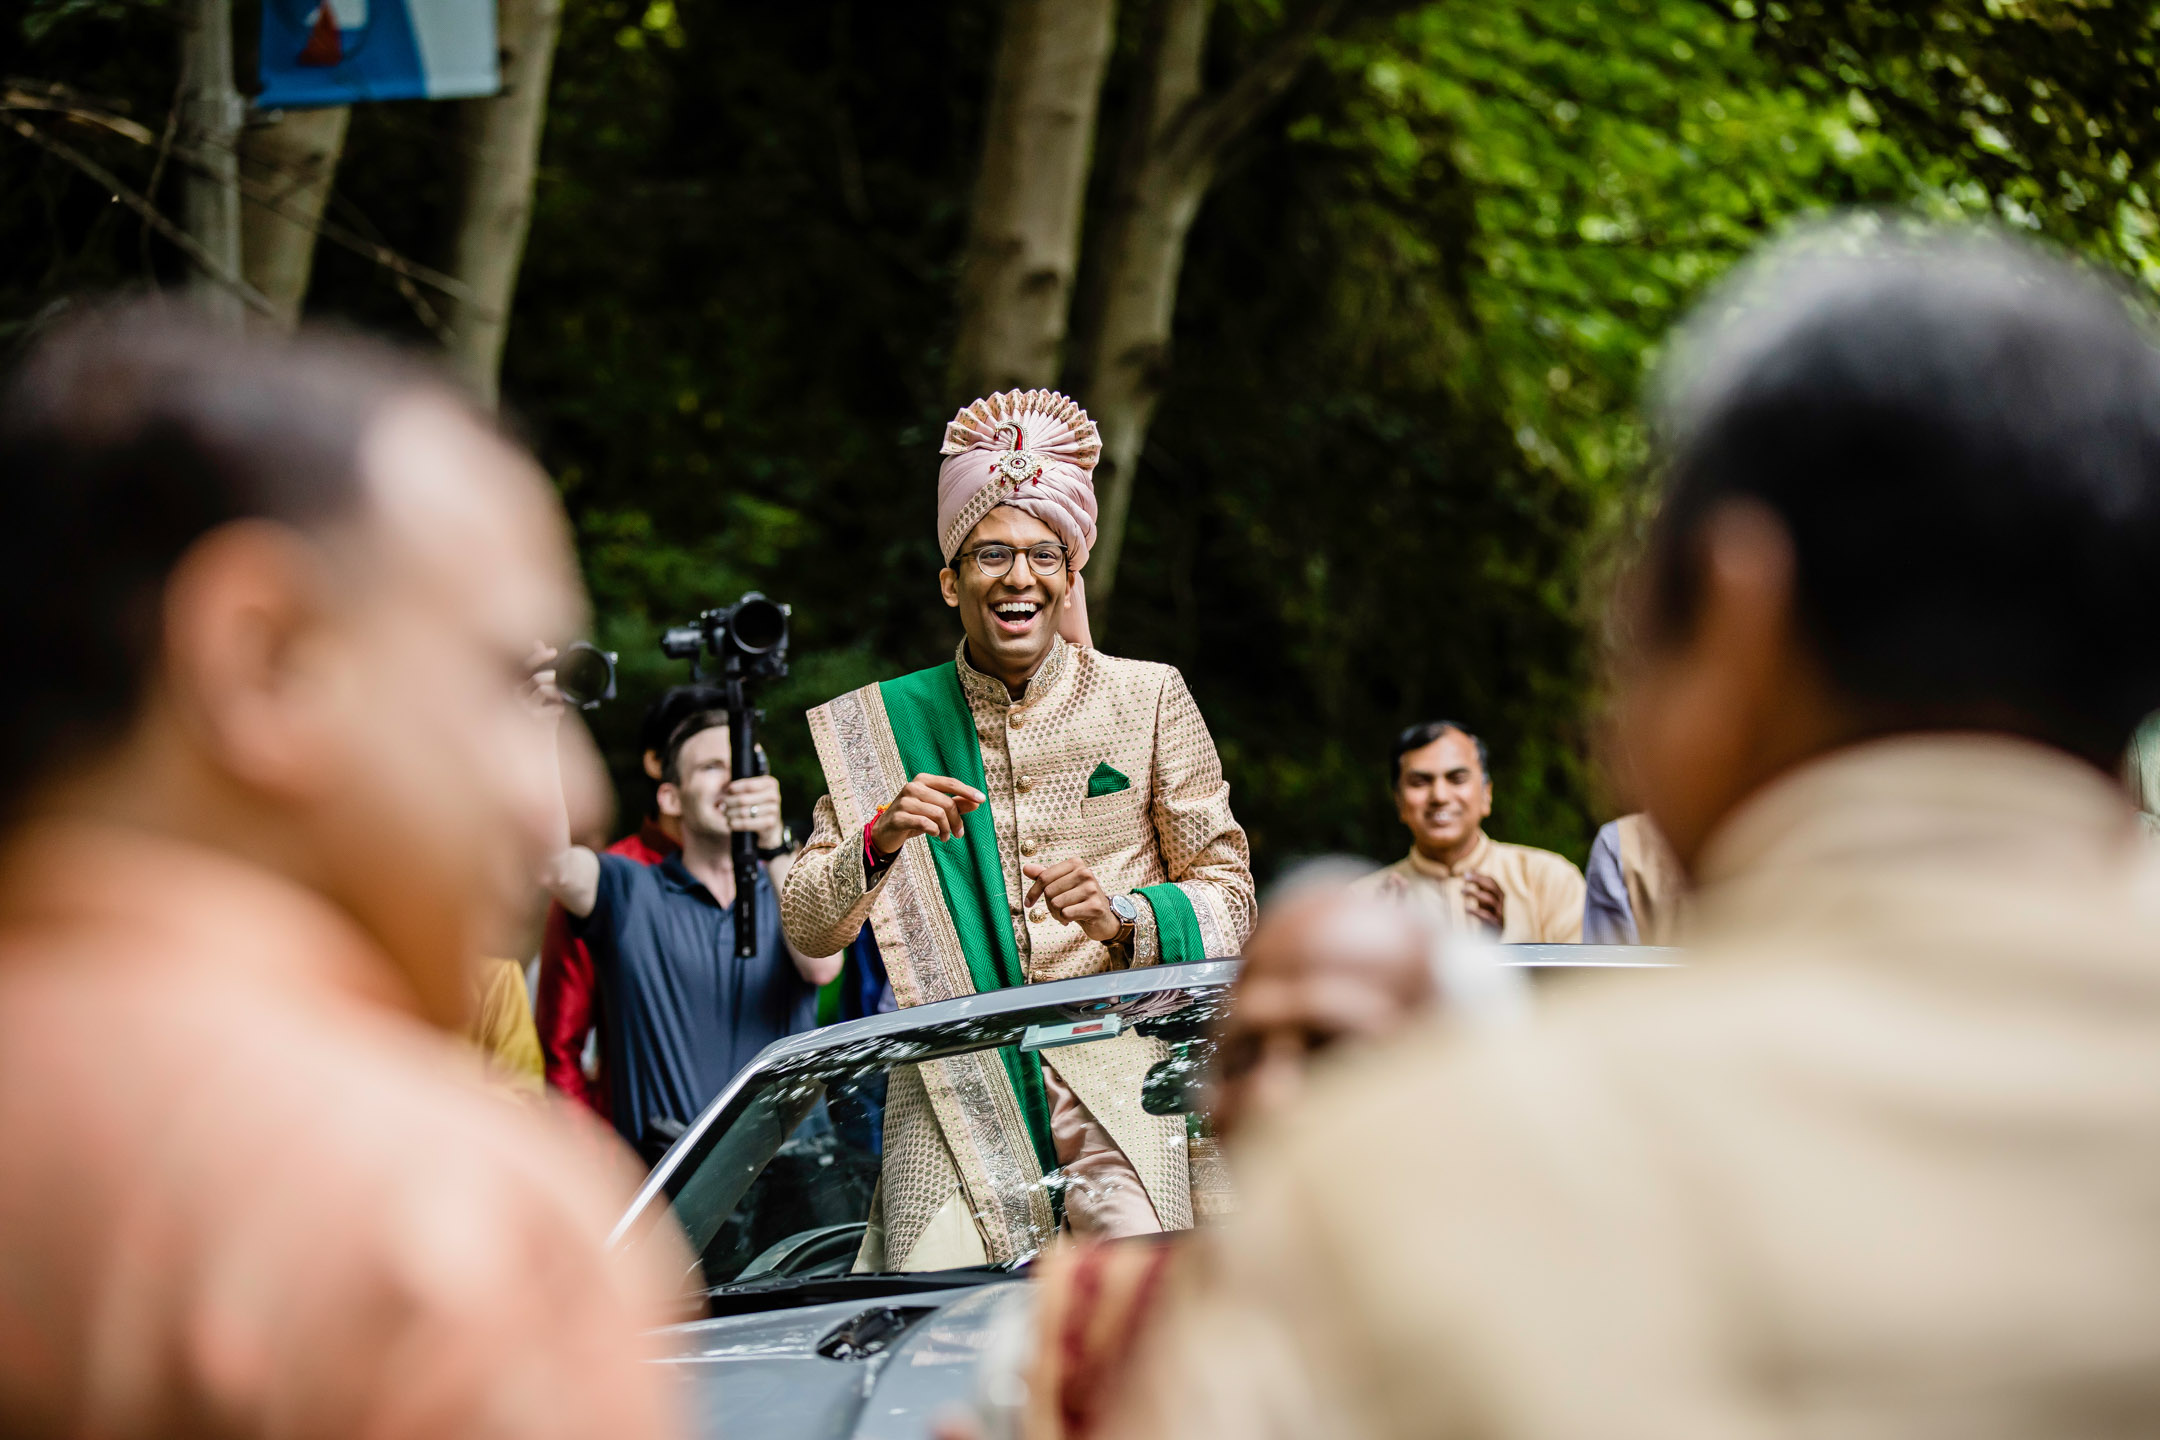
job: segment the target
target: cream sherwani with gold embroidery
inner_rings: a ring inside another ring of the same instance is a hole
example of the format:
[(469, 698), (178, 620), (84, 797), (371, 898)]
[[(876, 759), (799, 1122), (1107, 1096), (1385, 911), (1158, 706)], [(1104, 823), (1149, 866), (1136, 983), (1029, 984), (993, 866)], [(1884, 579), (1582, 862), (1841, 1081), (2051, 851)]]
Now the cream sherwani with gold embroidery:
[[(1111, 895), (1170, 884), (1189, 902), (1200, 951), (1212, 957), (1239, 953), (1256, 908), (1245, 834), (1232, 815), (1214, 743), (1178, 672), (1169, 666), (1114, 657), (1058, 639), (1020, 699), (969, 664), (963, 642), (951, 671), (972, 723), (987, 801), (966, 823), (994, 827), (1003, 903), (1022, 978), (1032, 984), (1161, 960), (1164, 934), (1152, 902), (1140, 904), (1129, 957), (1025, 902), (1024, 865), (1079, 858)], [(911, 1269), (1019, 1259), (1046, 1239), (1052, 1222), (1041, 1166), (1026, 1141), (1025, 1109), (993, 1054), (938, 1060), (896, 1071), (888, 1098), (884, 1178), (860, 1268)], [(817, 803), (814, 833), (785, 880), (781, 917), (791, 942), (807, 953), (833, 953), (870, 923), (902, 1007), (954, 998), (975, 991), (928, 841), (912, 841), (873, 879), (865, 874), (862, 828), (907, 780), (884, 688), (873, 684), (810, 711), (809, 720), (831, 791)], [(1164, 1228), (1190, 1226), (1193, 1204), (1183, 1121), (1144, 1113), (1138, 1102), (1139, 1077), (1165, 1053), (1161, 1042), (1134, 1034), (1041, 1056), (1054, 1106), (1075, 1098), (1129, 1160)]]

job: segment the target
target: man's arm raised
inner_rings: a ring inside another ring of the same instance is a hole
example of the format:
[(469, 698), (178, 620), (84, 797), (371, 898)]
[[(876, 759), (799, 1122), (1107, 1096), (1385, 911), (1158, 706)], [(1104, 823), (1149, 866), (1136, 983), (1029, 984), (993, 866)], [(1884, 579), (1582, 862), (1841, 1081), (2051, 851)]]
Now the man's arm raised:
[(547, 857), (540, 868), (539, 882), (570, 915), (583, 919), (591, 914), (597, 902), (601, 866), (592, 850), (572, 842), (567, 796), (563, 787), (560, 726), (567, 707), (556, 685), (552, 665), (556, 652), (551, 646), (535, 648), (533, 663), (535, 667), (528, 695), (536, 723), (546, 726), (555, 780)]
[(568, 844), (543, 864), (540, 880), (555, 900), (570, 914), (581, 919), (590, 916), (597, 902), (601, 867), (599, 858), (592, 850), (580, 845)]
[[(808, 953), (786, 937), (786, 928), (783, 920), (783, 936), (792, 961), (799, 975), (811, 986), (822, 987), (840, 975), (845, 959), (845, 947), (821, 955)], [(782, 854), (767, 863), (776, 890), (784, 894), (787, 876), (794, 863), (794, 856)]]
[(862, 927), (876, 889), (865, 878), (861, 830), (845, 835), (839, 827), (833, 799), (827, 794), (816, 801), (811, 835), (783, 872), (775, 873), (774, 883), (780, 894), (783, 930), (791, 951), (815, 956), (845, 949)]
[(777, 882), (781, 888), (783, 924), (790, 947), (803, 954), (822, 955), (844, 949), (860, 930), (893, 860), (907, 840), (919, 834), (941, 838), (964, 833), (963, 816), (985, 802), (982, 792), (949, 777), (924, 774), (908, 782), (869, 824), (842, 833), (831, 796), (820, 797), (814, 812), (813, 834)]

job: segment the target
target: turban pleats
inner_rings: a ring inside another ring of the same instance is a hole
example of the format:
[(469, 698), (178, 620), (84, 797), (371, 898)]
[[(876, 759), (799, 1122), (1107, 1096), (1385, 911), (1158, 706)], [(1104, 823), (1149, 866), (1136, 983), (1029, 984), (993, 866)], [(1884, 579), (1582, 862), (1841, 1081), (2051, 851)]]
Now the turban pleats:
[(938, 526), (941, 554), (950, 562), (971, 530), (994, 508), (1008, 505), (1043, 521), (1068, 548), (1073, 572), (1059, 630), (1071, 644), (1091, 645), (1081, 574), (1097, 535), (1097, 503), (1091, 476), (1102, 447), (1096, 427), (1079, 405), (1057, 391), (1015, 390), (987, 396), (962, 409), (946, 428), (938, 487)]

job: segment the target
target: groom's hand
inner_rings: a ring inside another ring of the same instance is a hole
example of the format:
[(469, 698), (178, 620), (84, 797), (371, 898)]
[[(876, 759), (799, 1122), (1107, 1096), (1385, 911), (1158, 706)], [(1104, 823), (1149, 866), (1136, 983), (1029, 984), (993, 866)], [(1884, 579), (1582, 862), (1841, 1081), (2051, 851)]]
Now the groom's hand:
[(1109, 897), (1087, 867), (1077, 859), (1067, 859), (1048, 864), (1023, 864), (1021, 873), (1032, 882), (1024, 903), (1031, 906), (1040, 898), (1046, 902), (1052, 916), (1065, 923), (1079, 925), (1090, 938), (1106, 943), (1116, 938), (1124, 926), (1109, 905)]
[(918, 834), (943, 839), (965, 834), (962, 816), (983, 804), (987, 797), (975, 788), (949, 777), (924, 773), (909, 781), (871, 825), (871, 844), (882, 857), (896, 854), (907, 840)]

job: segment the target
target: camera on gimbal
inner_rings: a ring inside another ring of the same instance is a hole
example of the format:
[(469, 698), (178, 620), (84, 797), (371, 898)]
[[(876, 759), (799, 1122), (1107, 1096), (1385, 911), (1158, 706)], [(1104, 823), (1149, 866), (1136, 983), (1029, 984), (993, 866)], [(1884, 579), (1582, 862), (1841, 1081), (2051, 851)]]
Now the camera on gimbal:
[[(694, 661), (694, 676), (701, 680), (736, 678), (743, 680), (772, 679), (786, 677), (791, 607), (771, 600), (755, 591), (744, 594), (733, 606), (703, 611), (692, 624), (669, 627), (659, 641), (664, 654), (672, 659)], [(716, 663), (717, 669), (707, 670), (706, 660)]]
[[(660, 642), (664, 654), (671, 659), (693, 661), (693, 677), (720, 687), (729, 721), (732, 774), (739, 778), (764, 774), (763, 756), (755, 741), (755, 728), (762, 716), (748, 696), (750, 682), (786, 677), (790, 607), (773, 601), (758, 592), (745, 593), (733, 606), (703, 611), (692, 624), (667, 628)], [(757, 953), (756, 886), (759, 858), (755, 837), (747, 831), (736, 831), (731, 845), (737, 889), (734, 904), (735, 954), (746, 958)]]

